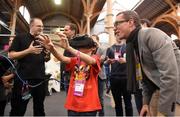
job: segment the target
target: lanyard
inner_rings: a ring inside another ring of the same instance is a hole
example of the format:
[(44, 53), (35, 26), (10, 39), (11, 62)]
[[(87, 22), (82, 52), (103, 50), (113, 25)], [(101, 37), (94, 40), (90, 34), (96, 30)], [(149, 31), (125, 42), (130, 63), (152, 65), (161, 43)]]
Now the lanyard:
[[(80, 52), (78, 50), (77, 55), (78, 68), (79, 69), (80, 65)], [(78, 71), (79, 71), (79, 70), (78, 70)]]

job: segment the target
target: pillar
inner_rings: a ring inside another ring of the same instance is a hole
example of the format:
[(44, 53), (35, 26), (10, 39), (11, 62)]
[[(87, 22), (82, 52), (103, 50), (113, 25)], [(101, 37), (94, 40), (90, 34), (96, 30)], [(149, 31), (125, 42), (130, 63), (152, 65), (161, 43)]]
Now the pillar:
[(114, 27), (113, 24), (113, 20), (112, 5), (112, 0), (106, 0), (107, 4), (107, 15), (106, 16), (107, 22), (105, 27), (107, 31), (109, 34), (109, 44), (111, 45), (115, 43), (114, 30), (113, 31)]

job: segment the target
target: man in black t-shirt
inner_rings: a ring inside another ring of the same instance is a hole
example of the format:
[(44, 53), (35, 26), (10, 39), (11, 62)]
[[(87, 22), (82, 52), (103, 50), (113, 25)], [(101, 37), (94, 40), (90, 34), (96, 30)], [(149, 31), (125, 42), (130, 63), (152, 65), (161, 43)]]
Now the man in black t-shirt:
[(10, 48), (9, 53), (9, 58), (17, 60), (18, 64), (17, 65), (17, 71), (21, 79), (17, 77), (15, 77), (14, 82), (14, 86), (12, 94), (11, 105), (11, 110), (10, 115), (13, 116), (22, 116), (26, 113), (26, 108), (30, 98), (27, 98), (28, 96), (33, 97), (33, 104), (34, 116), (45, 116), (44, 108), (45, 92), (45, 84), (43, 83), (35, 88), (31, 88), (24, 85), (25, 82), (31, 85), (35, 85), (43, 81), (44, 81), (45, 71), (45, 66), (44, 62), (46, 61), (46, 56), (47, 54), (44, 49), (37, 40), (36, 37), (37, 36), (41, 34), (43, 30), (43, 24), (41, 19), (37, 18), (33, 18), (30, 22), (30, 32), (26, 34), (17, 35), (14, 39)]
[[(70, 44), (71, 46), (71, 41), (77, 33), (77, 26), (73, 23), (67, 23), (64, 28), (64, 30), (63, 35), (64, 33), (67, 37)], [(69, 83), (70, 79), (70, 72), (66, 70), (66, 64), (65, 63), (61, 63), (61, 67), (60, 65), (61, 69), (61, 79), (63, 79), (65, 91), (68, 92)], [(68, 57), (72, 57), (73, 55), (69, 52), (66, 50), (65, 50), (63, 55)]]

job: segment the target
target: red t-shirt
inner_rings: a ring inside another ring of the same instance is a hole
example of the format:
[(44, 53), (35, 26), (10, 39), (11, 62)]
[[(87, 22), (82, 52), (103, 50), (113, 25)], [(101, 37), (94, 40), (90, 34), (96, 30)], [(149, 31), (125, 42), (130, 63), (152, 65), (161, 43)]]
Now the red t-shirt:
[[(81, 60), (80, 65), (77, 59), (77, 57), (74, 57), (72, 58), (70, 63), (68, 65), (67, 63), (66, 69), (71, 71), (71, 76), (68, 93), (66, 100), (65, 107), (68, 110), (70, 110), (78, 112), (86, 112), (100, 110), (101, 108), (101, 106), (98, 94), (98, 74), (100, 70), (100, 60), (98, 56), (94, 55), (93, 58), (95, 58), (97, 62), (97, 64), (95, 65), (89, 65), (87, 68), (87, 65), (83, 62)], [(84, 76), (88, 78), (86, 79), (83, 94), (83, 96), (75, 96), (74, 93), (74, 89), (76, 69), (77, 63), (80, 67), (80, 70), (84, 70), (83, 73), (87, 74), (82, 76)]]

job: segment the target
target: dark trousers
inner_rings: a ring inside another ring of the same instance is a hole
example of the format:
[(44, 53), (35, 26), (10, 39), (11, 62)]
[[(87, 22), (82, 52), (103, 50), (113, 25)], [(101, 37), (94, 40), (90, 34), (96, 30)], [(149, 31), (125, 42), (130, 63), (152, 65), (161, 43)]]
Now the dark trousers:
[(133, 112), (131, 100), (131, 95), (127, 90), (127, 79), (120, 79), (110, 78), (111, 88), (112, 94), (115, 102), (115, 106), (116, 116), (123, 116), (123, 113), (122, 98), (123, 95), (123, 98), (125, 106), (125, 110), (126, 116), (132, 116), (133, 114)]
[(137, 108), (139, 115), (142, 108), (143, 102), (142, 103), (143, 99), (142, 94), (142, 89), (138, 89), (136, 93), (134, 94), (136, 106), (136, 107)]
[(104, 116), (104, 89), (105, 83), (105, 79), (101, 79), (98, 75), (98, 92), (101, 105), (102, 109), (100, 110), (99, 111), (98, 115), (100, 116)]
[(0, 101), (0, 116), (4, 116), (4, 111), (6, 106), (6, 102), (8, 101), (4, 100), (2, 101)]
[[(22, 94), (22, 82), (18, 81), (20, 80), (16, 78), (14, 81), (14, 85), (12, 94), (11, 103), (11, 109), (10, 116), (24, 116), (24, 115), (26, 111), (27, 105), (29, 101), (29, 99), (27, 100), (23, 100), (22, 97), (21, 92)], [(34, 88), (32, 88), (31, 87), (30, 92), (33, 98), (33, 113), (34, 111), (33, 115), (36, 116), (45, 116), (44, 108), (45, 92), (45, 85), (44, 83)], [(28, 80), (28, 83), (32, 85), (35, 85), (39, 83), (44, 80), (40, 80), (36, 79), (37, 80)]]
[(67, 94), (68, 92), (70, 79), (70, 74), (71, 76), (70, 72), (65, 72), (64, 74), (63, 72), (64, 85), (64, 87)]
[(64, 78), (61, 72), (60, 86), (60, 90), (63, 91), (65, 91), (65, 85)]
[(68, 110), (68, 116), (96, 116), (97, 112), (97, 111), (83, 112), (78, 112), (70, 110)]
[[(48, 90), (49, 81), (45, 81), (47, 82), (44, 82), (45, 88), (45, 95), (47, 96), (51, 95), (50, 94)], [(45, 74), (45, 79), (50, 79), (51, 75), (52, 74), (47, 74), (46, 76)]]

